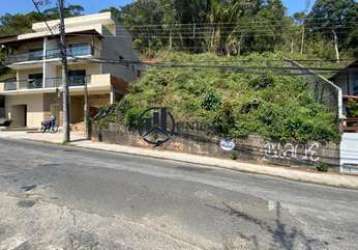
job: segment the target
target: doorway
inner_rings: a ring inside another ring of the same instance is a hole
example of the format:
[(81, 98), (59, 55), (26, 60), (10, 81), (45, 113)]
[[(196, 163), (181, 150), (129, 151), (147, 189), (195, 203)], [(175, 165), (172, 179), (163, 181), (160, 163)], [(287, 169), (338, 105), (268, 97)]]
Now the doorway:
[(12, 126), (18, 128), (23, 128), (27, 127), (27, 105), (16, 105), (11, 107), (11, 114)]
[(0, 96), (0, 118), (5, 118), (6, 114), (5, 116), (5, 98), (4, 96)]

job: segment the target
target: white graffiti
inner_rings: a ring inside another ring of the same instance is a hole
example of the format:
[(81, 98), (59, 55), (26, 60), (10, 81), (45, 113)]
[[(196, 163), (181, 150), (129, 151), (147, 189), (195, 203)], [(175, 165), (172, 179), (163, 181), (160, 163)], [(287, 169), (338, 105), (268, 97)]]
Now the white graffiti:
[(293, 160), (298, 160), (315, 162), (319, 162), (320, 158), (318, 152), (320, 148), (320, 143), (304, 144), (306, 145), (300, 144), (287, 143), (285, 144), (268, 142), (264, 146), (265, 154), (263, 159), (270, 160), (274, 159)]

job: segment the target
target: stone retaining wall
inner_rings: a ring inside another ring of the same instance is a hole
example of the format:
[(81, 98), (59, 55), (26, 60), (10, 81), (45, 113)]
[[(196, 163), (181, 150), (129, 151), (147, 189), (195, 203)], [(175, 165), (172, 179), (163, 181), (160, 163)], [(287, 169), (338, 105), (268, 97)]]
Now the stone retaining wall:
[[(169, 142), (155, 148), (158, 150), (167, 150), (214, 157), (223, 158), (227, 158), (237, 159), (243, 161), (252, 161), (260, 163), (273, 164), (289, 166), (315, 166), (320, 163), (325, 163), (329, 164), (332, 170), (336, 171), (339, 167), (339, 145), (332, 143), (324, 144), (316, 142), (311, 142), (306, 144), (282, 143), (269, 141), (259, 136), (249, 136), (248, 138), (235, 140), (236, 144), (235, 150), (230, 152), (225, 152), (220, 146), (220, 138), (188, 135), (174, 136)], [(111, 124), (105, 129), (101, 129), (93, 127), (92, 135), (93, 140), (106, 142), (107, 143), (141, 147), (152, 148), (155, 146), (147, 144), (139, 134), (135, 131), (130, 131), (116, 124)]]

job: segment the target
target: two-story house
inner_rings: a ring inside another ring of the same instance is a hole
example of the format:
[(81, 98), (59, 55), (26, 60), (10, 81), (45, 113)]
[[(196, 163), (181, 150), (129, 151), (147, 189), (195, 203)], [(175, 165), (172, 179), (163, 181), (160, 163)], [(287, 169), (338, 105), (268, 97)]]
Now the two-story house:
[(330, 78), (334, 83), (341, 87), (344, 95), (347, 96), (358, 96), (358, 61), (354, 61), (349, 65), (335, 74), (335, 75)]
[(329, 79), (342, 89), (343, 96), (344, 110), (345, 114), (347, 118), (343, 124), (343, 128), (345, 132), (358, 132), (358, 117), (355, 113), (357, 112), (352, 112), (351, 108), (352, 104), (358, 107), (358, 61), (354, 61), (354, 62), (338, 72), (333, 76)]
[[(89, 101), (89, 107), (93, 109), (113, 103), (126, 93), (128, 83), (136, 78), (138, 74), (136, 66), (129, 64), (118, 64), (112, 62), (120, 60), (138, 60), (136, 53), (133, 49), (130, 35), (114, 21), (110, 12), (69, 18), (65, 18), (68, 62), (68, 81), (70, 88), (71, 116), (71, 124), (83, 121), (84, 113), (84, 85), (88, 85)], [(8, 52), (5, 64), (14, 72), (13, 76), (0, 83), (0, 97), (3, 115), (12, 122), (12, 127), (40, 128), (42, 121), (46, 120), (52, 114), (56, 116), (60, 125), (62, 124), (62, 112), (61, 57), (59, 47), (59, 35), (58, 28), (59, 20), (46, 22), (54, 29), (50, 31), (45, 23), (33, 23), (32, 28), (33, 32), (19, 35), (0, 38), (0, 46)]]

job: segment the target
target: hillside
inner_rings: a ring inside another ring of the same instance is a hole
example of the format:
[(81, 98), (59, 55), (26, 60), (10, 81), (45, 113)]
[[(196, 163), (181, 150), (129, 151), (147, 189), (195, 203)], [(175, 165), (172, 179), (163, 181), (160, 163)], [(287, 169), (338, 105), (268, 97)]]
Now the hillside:
[[(275, 74), (268, 70), (257, 72), (236, 72), (236, 68), (216, 67), (220, 65), (233, 65), (249, 67), (268, 66), (283, 66), (281, 55), (273, 54), (254, 54), (244, 57), (221, 57), (211, 54), (166, 53), (159, 56), (160, 61), (185, 62), (196, 67), (173, 67), (155, 66), (149, 68), (140, 80), (133, 84), (127, 97), (118, 105), (118, 109), (121, 113), (120, 119), (129, 127), (137, 126), (138, 117), (145, 109), (153, 106), (168, 107), (174, 116), (177, 122), (199, 123), (208, 127), (208, 133), (223, 136), (227, 136), (236, 138), (254, 134), (277, 140), (293, 140), (299, 142), (310, 140), (328, 141), (338, 139), (338, 133), (334, 114), (329, 112), (326, 107), (315, 102), (305, 87), (304, 77), (285, 74)], [(211, 68), (210, 65), (217, 65)]]

